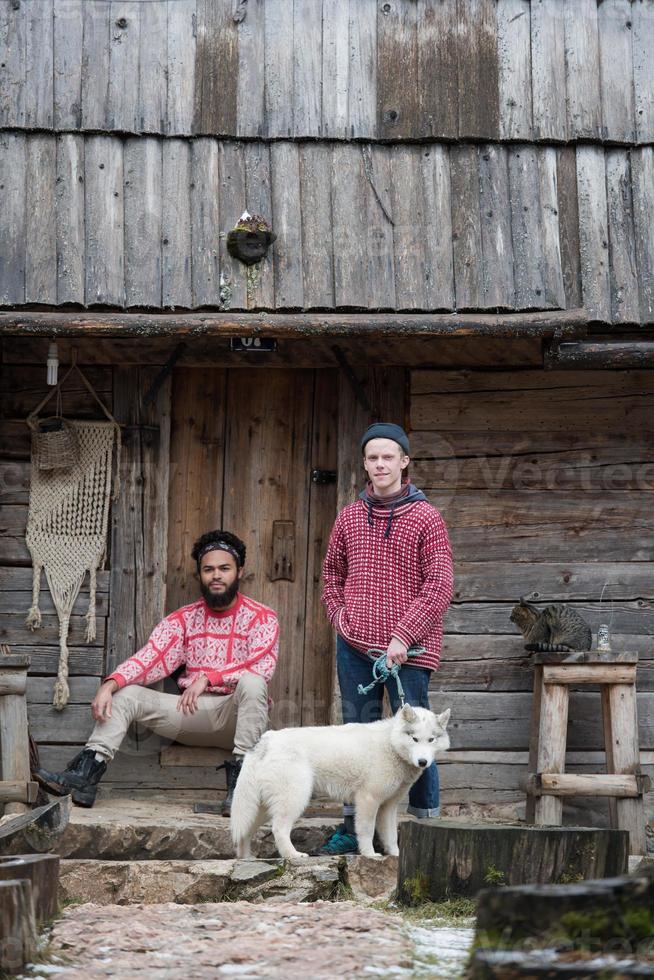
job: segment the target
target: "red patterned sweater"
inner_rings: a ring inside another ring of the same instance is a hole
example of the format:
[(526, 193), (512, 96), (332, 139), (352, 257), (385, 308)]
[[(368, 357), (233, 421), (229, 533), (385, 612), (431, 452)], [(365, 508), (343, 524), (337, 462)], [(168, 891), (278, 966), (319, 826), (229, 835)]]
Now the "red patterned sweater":
[(408, 646), (421, 644), (427, 652), (410, 660), (411, 665), (435, 669), (439, 666), (443, 627), (443, 616), (452, 598), (453, 580), (451, 551), (446, 527), (438, 510), (424, 500), (396, 505), (387, 538), (389, 510), (373, 506), (369, 524), (369, 505), (361, 499), (345, 508), (336, 517), (323, 567), (324, 585), (322, 599), (334, 628), (352, 646), (364, 652), (371, 647), (386, 648), (393, 635)]
[(278, 655), (279, 626), (276, 614), (269, 608), (239, 593), (236, 605), (225, 611), (212, 611), (203, 599), (175, 611), (157, 625), (146, 645), (133, 656), (119, 665), (109, 677), (122, 687), (128, 684), (148, 685), (168, 676), (180, 666), (186, 667), (177, 680), (180, 688), (187, 688), (199, 673), (206, 673), (209, 683), (206, 691), (218, 694), (230, 694), (245, 671), (262, 675), (268, 683), (274, 673)]

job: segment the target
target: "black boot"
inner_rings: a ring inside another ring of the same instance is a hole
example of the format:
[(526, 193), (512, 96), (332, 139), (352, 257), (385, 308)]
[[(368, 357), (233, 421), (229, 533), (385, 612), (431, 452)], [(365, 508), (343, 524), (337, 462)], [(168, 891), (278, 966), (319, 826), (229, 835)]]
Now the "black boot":
[(97, 785), (106, 771), (107, 765), (106, 761), (98, 762), (95, 758), (95, 752), (91, 749), (84, 749), (73, 759), (69, 762), (66, 769), (59, 773), (53, 773), (41, 768), (36, 769), (33, 775), (42, 787), (48, 792), (61, 796), (71, 794), (73, 802), (81, 806), (90, 808), (94, 804), (97, 792)]
[(233, 761), (227, 760), (219, 768), (224, 767), (226, 772), (227, 793), (221, 807), (221, 815), (228, 818), (231, 814), (231, 809), (235, 787), (242, 767), (243, 758), (235, 758)]

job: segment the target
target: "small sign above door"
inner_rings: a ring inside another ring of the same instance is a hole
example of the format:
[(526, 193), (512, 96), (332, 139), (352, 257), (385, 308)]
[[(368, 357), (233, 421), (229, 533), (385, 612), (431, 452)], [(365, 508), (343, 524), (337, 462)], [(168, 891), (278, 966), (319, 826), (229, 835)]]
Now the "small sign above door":
[(277, 340), (274, 338), (256, 337), (236, 337), (230, 338), (230, 350), (238, 352), (275, 352), (277, 349)]

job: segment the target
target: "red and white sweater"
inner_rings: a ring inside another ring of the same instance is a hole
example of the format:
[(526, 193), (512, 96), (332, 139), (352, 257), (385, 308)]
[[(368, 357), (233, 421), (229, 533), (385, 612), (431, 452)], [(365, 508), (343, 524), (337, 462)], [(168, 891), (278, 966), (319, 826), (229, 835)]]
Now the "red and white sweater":
[(333, 627), (352, 646), (363, 652), (372, 647), (386, 648), (393, 636), (409, 646), (418, 645), (425, 647), (425, 653), (410, 660), (411, 665), (435, 669), (439, 666), (443, 628), (443, 616), (452, 598), (453, 578), (451, 550), (446, 527), (439, 511), (424, 499), (396, 505), (388, 535), (389, 509), (373, 506), (369, 524), (369, 505), (361, 499), (345, 508), (336, 517), (323, 567), (324, 585), (322, 599)]
[(236, 605), (225, 611), (212, 611), (203, 599), (179, 609), (168, 616), (157, 625), (145, 646), (132, 657), (120, 664), (108, 679), (114, 679), (121, 689), (128, 684), (148, 685), (169, 676), (180, 666), (186, 667), (178, 679), (179, 688), (188, 688), (199, 673), (204, 673), (209, 681), (207, 692), (219, 694), (232, 693), (240, 677), (247, 671), (261, 675), (269, 683), (275, 670), (278, 654), (279, 627), (277, 617), (273, 610), (239, 593)]

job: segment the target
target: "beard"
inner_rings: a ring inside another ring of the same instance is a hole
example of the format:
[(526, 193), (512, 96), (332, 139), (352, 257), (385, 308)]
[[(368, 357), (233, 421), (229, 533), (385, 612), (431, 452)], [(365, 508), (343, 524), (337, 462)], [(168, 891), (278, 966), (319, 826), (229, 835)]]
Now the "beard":
[(221, 593), (215, 593), (211, 592), (210, 588), (202, 583), (200, 583), (201, 590), (204, 600), (211, 609), (218, 610), (228, 607), (239, 591), (239, 580), (237, 577), (232, 584)]

